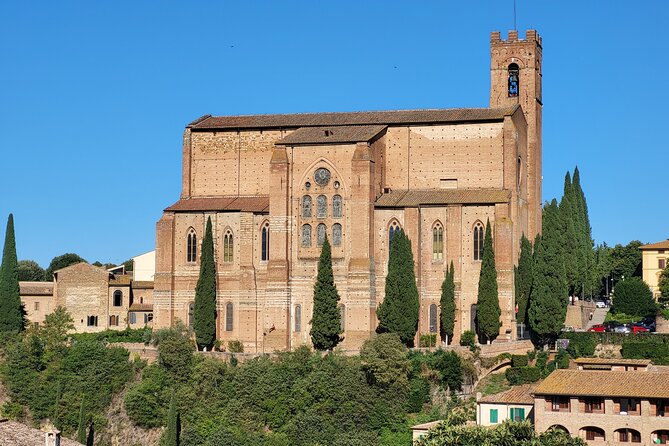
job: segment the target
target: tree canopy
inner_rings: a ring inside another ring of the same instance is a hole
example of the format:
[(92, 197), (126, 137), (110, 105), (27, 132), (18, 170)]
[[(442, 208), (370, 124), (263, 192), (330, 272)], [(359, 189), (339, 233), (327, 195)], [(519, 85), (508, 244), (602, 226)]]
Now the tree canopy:
[(616, 284), (612, 300), (612, 306), (611, 311), (616, 314), (621, 313), (630, 316), (644, 317), (654, 315), (657, 311), (657, 304), (656, 304), (649, 286), (639, 277), (630, 277), (621, 281)]
[(2, 262), (0, 266), (0, 332), (18, 332), (23, 330), (26, 323), (23, 307), (20, 298), (20, 292), (18, 272), (18, 265), (15, 240), (13, 215), (9, 214), (6, 230), (3, 252)]
[(515, 291), (517, 311), (516, 319), (518, 323), (526, 323), (527, 312), (530, 294), (532, 288), (533, 278), (533, 268), (534, 264), (533, 257), (533, 249), (532, 244), (523, 234), (521, 241), (520, 253), (518, 266), (514, 269), (515, 275)]
[(19, 260), (18, 263), (18, 273), (19, 281), (46, 281), (46, 271), (36, 262), (32, 260)]
[(498, 336), (501, 325), (500, 319), (501, 311), (499, 304), (498, 286), (492, 235), (490, 221), (488, 220), (486, 225), (484, 241), (483, 254), (478, 287), (478, 295), (476, 313), (476, 322), (479, 338), (488, 342), (494, 339)]
[(660, 293), (661, 292), (660, 301), (664, 303), (669, 301), (669, 263), (661, 273), (658, 284)]
[(411, 242), (401, 229), (394, 233), (390, 242), (390, 249), (388, 265), (388, 271), (385, 284), (385, 296), (383, 301), (377, 309), (377, 315), (379, 322), (377, 332), (381, 333), (386, 332), (397, 333), (405, 345), (413, 348), (414, 338), (418, 328), (419, 306), (419, 296), (415, 278), (414, 263), (411, 247)]
[(316, 281), (314, 285), (313, 310), (310, 335), (315, 349), (320, 350), (331, 350), (341, 341), (342, 325), (341, 317), (338, 305), (340, 298), (334, 280), (331, 255), (331, 248), (326, 235), (322, 248), (318, 264), (318, 269)]
[(74, 253), (67, 253), (62, 255), (54, 257), (51, 261), (49, 265), (46, 270), (46, 275), (45, 279), (50, 282), (53, 278), (53, 274), (54, 272), (71, 265), (82, 262), (86, 262), (86, 260)]
[(200, 272), (195, 291), (194, 307), (193, 316), (194, 317), (193, 326), (196, 336), (196, 342), (200, 348), (206, 347), (209, 348), (213, 346), (216, 335), (216, 268), (214, 256), (214, 246), (211, 219), (209, 216), (206, 226), (205, 235), (203, 239), (200, 260)]

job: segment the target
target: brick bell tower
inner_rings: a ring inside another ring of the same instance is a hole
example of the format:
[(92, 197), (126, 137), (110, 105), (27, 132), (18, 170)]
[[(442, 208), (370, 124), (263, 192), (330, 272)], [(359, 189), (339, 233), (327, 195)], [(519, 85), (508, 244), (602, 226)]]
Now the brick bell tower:
[(542, 188), (542, 40), (536, 30), (526, 30), (525, 39), (519, 39), (517, 30), (509, 31), (507, 40), (502, 40), (499, 32), (491, 32), (491, 74), (490, 107), (505, 107), (520, 103), (528, 126), (527, 130), (528, 146), (525, 158), (526, 168), (523, 172), (527, 186), (528, 226), (526, 236), (532, 241), (535, 234), (541, 232)]

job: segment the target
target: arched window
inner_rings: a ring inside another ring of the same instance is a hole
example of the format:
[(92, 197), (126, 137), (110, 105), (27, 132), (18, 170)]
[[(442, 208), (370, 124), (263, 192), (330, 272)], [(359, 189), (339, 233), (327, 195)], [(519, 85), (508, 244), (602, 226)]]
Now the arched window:
[(118, 307), (122, 306), (122, 293), (120, 290), (116, 290), (113, 294), (113, 306)]
[(118, 317), (115, 315), (111, 315), (110, 318), (109, 325), (112, 326), (117, 326), (118, 324)]
[(401, 230), (401, 228), (399, 225), (397, 221), (394, 221), (390, 224), (389, 229), (389, 245), (395, 233)]
[(194, 322), (194, 304), (195, 303), (191, 302), (188, 307), (188, 324), (192, 329)]
[(301, 241), (302, 247), (306, 248), (311, 247), (312, 229), (311, 225), (307, 224), (302, 225), (301, 236)]
[(228, 331), (232, 331), (233, 329), (233, 304), (229, 302), (226, 304), (225, 317), (225, 330)]
[(479, 221), (474, 225), (473, 234), (473, 249), (474, 247), (473, 256), (474, 260), (478, 261), (482, 260), (483, 252), (484, 239), (483, 228), (483, 224)]
[(269, 222), (265, 222), (262, 227), (261, 234), (261, 261), (265, 261), (269, 260), (270, 234)]
[(586, 427), (582, 427), (581, 431), (584, 435), (586, 441), (602, 441), (602, 442), (606, 440), (605, 432), (602, 428), (591, 426)]
[(320, 218), (326, 218), (327, 216), (327, 197), (324, 195), (319, 195), (317, 198), (317, 217)]
[(224, 262), (233, 262), (233, 255), (234, 251), (233, 246), (233, 236), (232, 232), (229, 228), (224, 235)]
[(632, 443), (641, 443), (641, 435), (639, 431), (632, 429), (623, 428), (615, 431), (614, 433), (617, 437), (617, 441), (623, 443), (631, 442)]
[(301, 330), (301, 304), (300, 306), (299, 304), (295, 306), (294, 321), (294, 331), (296, 332), (300, 332)]
[(443, 260), (443, 228), (440, 223), (436, 223), (433, 229), (433, 261)]
[(431, 304), (429, 308), (429, 332), (432, 333), (436, 333), (437, 331), (437, 305), (435, 304)]
[(516, 63), (511, 63), (508, 68), (508, 97), (517, 97), (519, 94), (519, 67)]
[(341, 195), (334, 195), (332, 199), (333, 211), (333, 217), (336, 218), (341, 218), (343, 214), (342, 205), (342, 199)]
[(333, 246), (340, 246), (342, 242), (342, 228), (341, 224), (337, 223), (335, 223), (332, 228), (332, 234)]
[(310, 195), (305, 195), (302, 199), (302, 217), (304, 218), (308, 218), (312, 217), (312, 199)]
[(190, 227), (187, 237), (187, 262), (196, 262), (197, 258), (197, 237), (194, 229)]
[(326, 230), (326, 225), (321, 223), (317, 227), (317, 244), (318, 246), (322, 246), (325, 240), (327, 229)]
[(342, 332), (346, 331), (345, 330), (346, 324), (345, 318), (346, 314), (346, 309), (344, 304), (339, 305), (340, 317), (340, 327)]
[(654, 431), (651, 435), (651, 441), (655, 444), (669, 444), (669, 430), (656, 430), (658, 431)]

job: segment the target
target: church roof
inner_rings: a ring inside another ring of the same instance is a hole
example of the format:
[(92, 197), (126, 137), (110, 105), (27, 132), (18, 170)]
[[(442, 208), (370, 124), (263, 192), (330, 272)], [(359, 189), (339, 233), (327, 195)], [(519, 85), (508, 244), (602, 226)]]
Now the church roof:
[(455, 204), (478, 204), (505, 203), (509, 201), (510, 195), (510, 191), (506, 190), (488, 189), (430, 189), (428, 190), (391, 191), (382, 195), (376, 200), (375, 207), (380, 208), (392, 208), (415, 207), (422, 205)]
[(495, 108), (467, 108), (445, 109), (402, 110), (380, 111), (307, 113), (289, 114), (271, 114), (228, 116), (216, 116), (206, 115), (190, 123), (187, 127), (194, 131), (208, 131), (229, 129), (286, 128), (361, 125), (388, 125), (419, 124), (454, 123), (490, 121), (500, 121), (514, 113), (520, 105), (514, 105), (509, 107)]
[(641, 250), (652, 250), (665, 249), (669, 249), (669, 239), (667, 239), (667, 240), (656, 243), (639, 246)]
[(385, 125), (378, 124), (376, 125), (361, 125), (331, 126), (301, 127), (275, 143), (279, 145), (322, 144), (335, 144), (365, 142), (370, 141), (388, 127)]
[(53, 295), (53, 282), (22, 281), (19, 282), (20, 288), (20, 294), (23, 296), (29, 295), (34, 296), (42, 295), (40, 296), (49, 296)]
[(181, 199), (169, 207), (164, 211), (184, 212), (193, 211), (227, 211), (264, 213), (269, 211), (269, 196), (222, 196), (220, 197), (198, 197), (185, 199)]

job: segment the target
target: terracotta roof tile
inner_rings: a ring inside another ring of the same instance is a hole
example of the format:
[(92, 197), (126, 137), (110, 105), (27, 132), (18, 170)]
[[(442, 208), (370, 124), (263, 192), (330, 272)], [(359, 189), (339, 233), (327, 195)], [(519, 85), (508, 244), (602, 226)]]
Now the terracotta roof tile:
[(648, 250), (665, 249), (669, 250), (669, 239), (667, 239), (667, 240), (656, 243), (639, 246), (641, 250)]
[(291, 133), (282, 139), (274, 143), (278, 145), (322, 144), (335, 144), (365, 142), (372, 140), (388, 126), (382, 125), (350, 125), (348, 126), (332, 126), (302, 127)]
[(121, 285), (125, 286), (126, 285), (130, 285), (132, 279), (131, 275), (125, 274), (123, 275), (116, 275), (109, 281), (110, 285)]
[(49, 296), (53, 295), (53, 289), (54, 287), (53, 282), (42, 282), (24, 281), (19, 282), (20, 288), (20, 293), (22, 296), (29, 295)]
[(153, 311), (153, 305), (151, 304), (137, 304), (133, 303), (129, 308), (129, 311)]
[(645, 359), (632, 359), (610, 358), (578, 358), (573, 361), (578, 364), (585, 364), (608, 365), (628, 365), (647, 366), (651, 364), (651, 360)]
[(394, 191), (380, 196), (374, 206), (378, 208), (383, 207), (397, 208), (406, 207), (416, 207), (420, 205), (441, 204), (474, 204), (505, 203), (509, 201), (510, 196), (510, 192), (506, 190), (480, 189), (433, 189), (429, 190)]
[(562, 395), (585, 396), (652, 398), (669, 398), (669, 373), (646, 372), (583, 370), (566, 370), (557, 370), (550, 374), (534, 391), (535, 395)]
[(479, 108), (405, 110), (385, 111), (349, 112), (305, 113), (295, 114), (277, 114), (230, 116), (203, 116), (187, 126), (194, 131), (207, 131), (223, 129), (258, 128), (290, 128), (322, 126), (368, 125), (375, 124), (418, 124), (499, 121), (514, 113), (519, 106), (515, 105), (510, 107), (498, 108)]
[(223, 196), (221, 197), (197, 197), (185, 199), (181, 199), (169, 207), (164, 211), (184, 212), (189, 211), (229, 211), (263, 213), (269, 212), (269, 196)]
[(132, 281), (131, 286), (134, 289), (153, 289), (154, 287), (154, 282), (152, 281)]
[(488, 403), (526, 404), (534, 404), (533, 392), (537, 384), (532, 384), (528, 385), (515, 386), (508, 390), (500, 393), (483, 397), (478, 401)]

